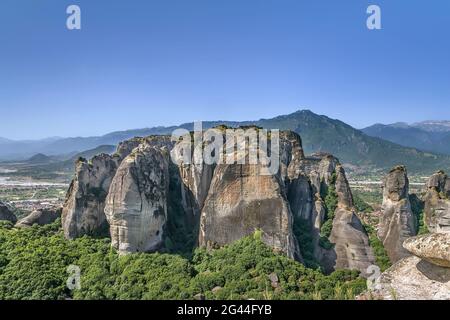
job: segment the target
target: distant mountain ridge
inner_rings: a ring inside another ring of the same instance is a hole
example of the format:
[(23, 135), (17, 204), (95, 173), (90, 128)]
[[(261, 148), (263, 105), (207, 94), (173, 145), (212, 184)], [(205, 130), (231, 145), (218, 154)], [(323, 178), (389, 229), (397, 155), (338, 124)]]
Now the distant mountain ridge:
[[(339, 120), (333, 119), (323, 115), (318, 115), (308, 110), (301, 110), (288, 115), (282, 115), (274, 118), (251, 121), (209, 121), (203, 122), (203, 128), (208, 128), (223, 124), (233, 127), (245, 125), (257, 125), (269, 129), (292, 130), (300, 134), (304, 148), (307, 153), (322, 151), (334, 154), (348, 167), (355, 167), (355, 170), (384, 169), (400, 164), (406, 165), (411, 173), (432, 173), (440, 169), (446, 170), (450, 168), (450, 156), (421, 151), (416, 148), (401, 146), (404, 141), (397, 141), (398, 144), (383, 139), (369, 132), (369, 135), (362, 131), (354, 128)], [(91, 137), (65, 138), (45, 143), (38, 141), (37, 146), (33, 145), (34, 151), (29, 157), (36, 153), (42, 153), (49, 156), (83, 150), (93, 149), (101, 145), (116, 145), (121, 141), (137, 136), (145, 136), (159, 134), (171, 134), (175, 128), (184, 128), (193, 131), (193, 123), (186, 123), (179, 126), (145, 128), (141, 129), (113, 132), (103, 136)], [(0, 143), (0, 157), (5, 158), (5, 144)]]
[(406, 123), (397, 123), (385, 125), (383, 124), (378, 124), (362, 129), (363, 132), (370, 136), (379, 138), (399, 144), (404, 146), (411, 147), (426, 151), (450, 155), (450, 121), (426, 121), (422, 122), (416, 123), (410, 125)]

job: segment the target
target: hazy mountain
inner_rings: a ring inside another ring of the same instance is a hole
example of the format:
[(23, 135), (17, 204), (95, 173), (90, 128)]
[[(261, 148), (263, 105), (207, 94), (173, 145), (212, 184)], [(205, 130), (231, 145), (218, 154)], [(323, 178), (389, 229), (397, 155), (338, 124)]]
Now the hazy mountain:
[[(446, 121), (427, 121), (410, 125), (402, 123), (402, 125), (398, 125), (398, 123), (385, 125), (379, 123), (361, 130), (368, 135), (381, 138), (404, 146), (413, 147), (421, 150), (450, 155), (450, 122)], [(449, 125), (446, 132), (446, 124)]]
[(410, 126), (414, 127), (419, 128), (429, 132), (450, 132), (450, 121), (437, 121), (430, 120), (426, 121), (415, 123)]
[[(357, 166), (364, 169), (371, 168), (385, 169), (400, 164), (405, 164), (410, 172), (430, 173), (439, 169), (450, 169), (450, 157), (421, 151), (416, 149), (399, 145), (404, 139), (395, 140), (398, 144), (368, 135), (340, 121), (322, 115), (318, 115), (308, 110), (303, 110), (287, 115), (279, 116), (274, 118), (240, 122), (224, 121), (202, 122), (205, 129), (222, 123), (232, 127), (253, 124), (271, 129), (290, 129), (300, 134), (303, 140), (303, 145), (307, 153), (319, 151), (330, 152), (339, 158), (344, 164)], [(159, 127), (113, 132), (106, 135), (97, 137), (71, 138), (60, 139), (37, 147), (33, 145), (34, 150), (39, 148), (38, 152), (50, 155), (68, 153), (78, 150), (93, 149), (100, 145), (115, 145), (119, 142), (135, 136), (145, 136), (153, 134), (169, 134), (178, 127)], [(409, 130), (406, 124), (397, 124), (393, 129), (400, 130)], [(186, 123), (178, 126), (189, 130), (193, 129), (193, 123)], [(0, 144), (0, 157), (4, 156), (5, 152), (4, 148)], [(425, 131), (414, 128), (418, 136)], [(426, 135), (422, 138), (426, 141)]]

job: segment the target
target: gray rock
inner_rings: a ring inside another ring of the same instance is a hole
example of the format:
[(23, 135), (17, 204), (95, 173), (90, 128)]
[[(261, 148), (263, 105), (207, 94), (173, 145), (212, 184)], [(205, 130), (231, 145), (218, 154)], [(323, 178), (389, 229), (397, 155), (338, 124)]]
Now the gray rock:
[(392, 169), (383, 181), (383, 195), (382, 212), (379, 225), (378, 236), (383, 243), (386, 250), (391, 261), (395, 262), (410, 255), (408, 251), (404, 249), (402, 245), (405, 239), (416, 235), (416, 218), (412, 212), (408, 194), (409, 192), (409, 183), (405, 166), (399, 166)]
[(252, 234), (257, 230), (262, 230), (262, 240), (267, 244), (291, 257), (295, 255), (298, 250), (292, 230), (292, 217), (284, 190), (284, 183), (279, 175), (261, 175), (262, 168), (258, 165), (242, 164), (221, 164), (216, 167), (209, 192), (204, 204), (201, 216), (199, 242), (201, 246), (210, 247), (222, 246)]
[(80, 159), (76, 165), (75, 177), (69, 188), (62, 212), (62, 224), (64, 232), (66, 238), (73, 239), (85, 235), (90, 235), (100, 233), (104, 230), (108, 230), (108, 227), (104, 210), (105, 201), (110, 185), (118, 166), (119, 157), (103, 154), (93, 157), (91, 161)]
[(450, 269), (437, 266), (415, 256), (411, 256), (400, 260), (382, 274), (376, 287), (373, 293), (374, 296), (386, 300), (450, 300)]
[(333, 222), (333, 226), (329, 240), (335, 247), (331, 250), (324, 250), (322, 261), (326, 271), (329, 272), (339, 269), (355, 269), (361, 271), (363, 276), (367, 276), (366, 272), (368, 267), (375, 263), (375, 258), (371, 247), (370, 246), (368, 237), (361, 222), (354, 212), (341, 207), (336, 210)]
[(425, 193), (424, 200), (425, 204), (424, 206), (425, 222), (430, 232), (450, 232), (450, 179), (444, 172), (440, 171), (431, 176), (427, 184), (426, 195)]
[(15, 226), (21, 228), (34, 226), (32, 225), (36, 224), (41, 226), (43, 225), (50, 224), (60, 217), (62, 212), (62, 207), (57, 209), (42, 209), (36, 210), (24, 218), (18, 221)]
[(158, 148), (144, 142), (123, 160), (115, 175), (110, 187), (106, 200), (105, 211), (110, 227), (112, 246), (118, 249), (121, 253), (154, 251), (160, 247), (162, 243), (164, 226), (167, 219), (167, 202), (169, 183), (169, 152), (165, 149)]
[(4, 203), (0, 201), (0, 221), (8, 221), (16, 224), (17, 218), (12, 211), (11, 208)]
[(429, 262), (442, 267), (450, 268), (450, 233), (433, 233), (419, 236), (407, 239), (403, 244), (404, 248), (411, 252), (413, 254)]

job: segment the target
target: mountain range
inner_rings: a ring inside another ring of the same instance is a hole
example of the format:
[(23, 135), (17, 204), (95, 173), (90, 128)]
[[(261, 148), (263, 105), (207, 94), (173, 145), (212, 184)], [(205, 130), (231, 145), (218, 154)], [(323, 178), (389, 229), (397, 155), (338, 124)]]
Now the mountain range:
[[(208, 128), (223, 124), (233, 127), (249, 125), (255, 125), (269, 129), (291, 130), (301, 135), (306, 154), (320, 151), (335, 154), (349, 170), (365, 171), (375, 169), (383, 170), (399, 164), (405, 164), (411, 173), (431, 173), (438, 170), (450, 168), (450, 130), (450, 122), (443, 122), (429, 121), (413, 125), (402, 124), (386, 125), (377, 125), (361, 130), (356, 129), (339, 120), (316, 114), (308, 110), (300, 110), (293, 113), (272, 118), (252, 121), (213, 121), (203, 122), (203, 128)], [(65, 138), (55, 138), (33, 141), (13, 141), (5, 139), (0, 139), (0, 160), (14, 160), (27, 159), (38, 153), (49, 156), (64, 155), (73, 155), (81, 151), (97, 148), (102, 145), (116, 145), (121, 141), (137, 136), (145, 136), (157, 134), (171, 134), (174, 129), (179, 128), (193, 130), (193, 123), (187, 123), (177, 126), (148, 128), (114, 132), (101, 136)]]
[(362, 129), (363, 132), (370, 136), (377, 137), (405, 146), (416, 148), (422, 150), (450, 155), (450, 121), (425, 121), (420, 123), (409, 124), (401, 122), (386, 125), (382, 124), (378, 124)]

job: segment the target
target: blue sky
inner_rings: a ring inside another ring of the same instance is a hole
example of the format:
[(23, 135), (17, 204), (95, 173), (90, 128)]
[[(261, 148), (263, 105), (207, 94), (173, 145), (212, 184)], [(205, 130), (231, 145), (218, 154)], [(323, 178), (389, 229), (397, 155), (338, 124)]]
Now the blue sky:
[[(389, 1), (333, 0), (94, 0), (85, 1), (45, 0), (2, 0), (0, 4), (0, 137), (18, 139), (54, 136), (83, 136), (103, 134), (116, 130), (174, 124), (197, 120), (251, 120), (285, 114), (304, 108), (339, 119), (359, 128), (375, 123), (408, 122), (431, 119), (450, 119), (450, 2), (446, 0)], [(80, 5), (82, 12), (82, 31), (66, 30), (66, 7), (71, 4)], [(366, 28), (366, 9), (370, 3), (380, 5), (382, 12), (382, 30), (370, 31)]]

